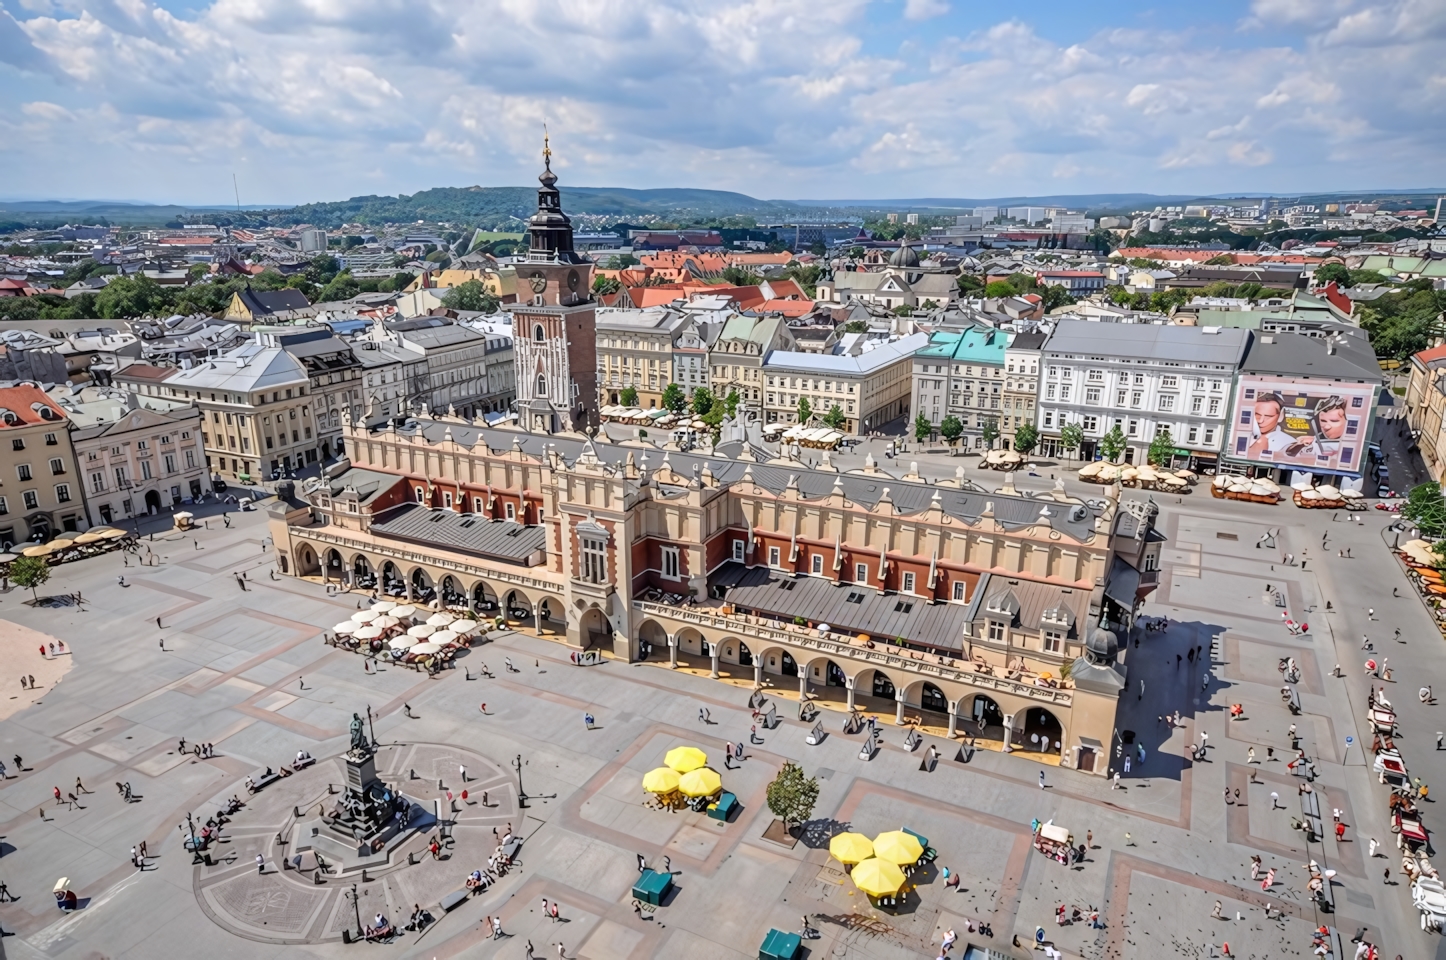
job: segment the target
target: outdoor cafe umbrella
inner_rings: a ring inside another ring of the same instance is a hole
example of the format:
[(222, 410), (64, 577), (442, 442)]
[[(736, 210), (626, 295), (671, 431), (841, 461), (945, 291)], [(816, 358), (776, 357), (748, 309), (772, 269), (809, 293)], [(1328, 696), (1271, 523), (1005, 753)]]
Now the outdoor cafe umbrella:
[(881, 859), (900, 866), (914, 864), (923, 854), (923, 847), (915, 837), (900, 830), (883, 832), (874, 838), (873, 845), (875, 856)]
[(417, 611), (415, 606), (408, 604), (404, 604), (393, 608), (390, 612), (391, 615), (400, 619), (404, 619), (414, 617)]
[(873, 856), (873, 843), (865, 836), (855, 832), (843, 832), (831, 838), (829, 845), (830, 855), (846, 865), (856, 864)]
[(411, 653), (425, 655), (435, 654), (441, 651), (441, 646), (437, 644), (429, 642), (424, 642), (413, 646), (410, 650)]
[(444, 627), (451, 623), (456, 619), (454, 615), (444, 612), (438, 612), (427, 618), (426, 623), (439, 628)]
[(706, 754), (696, 747), (684, 746), (672, 748), (665, 756), (665, 765), (681, 773), (687, 773), (706, 766), (707, 762)]
[(27, 547), (22, 550), (22, 555), (26, 557), (40, 557), (47, 556), (52, 553), (55, 549), (54, 543), (45, 543), (43, 544), (38, 544)]
[(398, 650), (407, 649), (421, 643), (417, 638), (403, 635), (393, 638), (388, 642), (391, 649)]
[(372, 610), (363, 610), (352, 614), (351, 618), (355, 623), (365, 624), (370, 623), (382, 615)]
[(359, 640), (370, 640), (375, 639), (381, 636), (382, 632), (381, 628), (371, 625), (366, 625), (354, 631), (353, 636)]
[(439, 630), (428, 638), (429, 642), (444, 646), (448, 644), (453, 643), (460, 639), (459, 635), (452, 631), (448, 630)]
[(4, 553), (0, 553), (0, 563), (8, 563), (18, 558), (18, 555), (10, 552), (6, 552)]
[(375, 602), (371, 605), (371, 609), (379, 613), (388, 613), (396, 608), (398, 605), (395, 601), (384, 600)]
[(477, 622), (473, 620), (464, 619), (455, 621), (447, 628), (458, 634), (466, 634), (476, 630), (478, 626)]
[(406, 631), (408, 636), (414, 637), (420, 639), (427, 638), (436, 632), (437, 628), (427, 624), (418, 624), (411, 627)]
[(382, 615), (371, 621), (372, 625), (384, 630), (393, 628), (399, 625), (399, 621), (396, 617), (388, 615)]
[(705, 767), (690, 771), (681, 777), (679, 783), (679, 789), (686, 796), (695, 798), (712, 796), (721, 790), (721, 776), (714, 770)]
[(360, 626), (354, 622), (349, 620), (338, 624), (333, 627), (333, 632), (342, 635), (348, 635), (353, 633)]
[(116, 539), (130, 536), (130, 534), (123, 530), (111, 528), (104, 531), (100, 534), (106, 539)]
[(892, 896), (902, 888), (906, 879), (902, 871), (897, 865), (877, 857), (873, 857), (860, 862), (851, 870), (851, 876), (856, 886), (866, 894), (874, 898)]
[(652, 770), (645, 774), (642, 782), (643, 788), (646, 792), (658, 794), (670, 793), (678, 789), (681, 775), (669, 767), (661, 767)]
[(103, 530), (93, 529), (80, 534), (76, 537), (74, 542), (80, 544), (87, 544), (99, 541), (104, 539)]

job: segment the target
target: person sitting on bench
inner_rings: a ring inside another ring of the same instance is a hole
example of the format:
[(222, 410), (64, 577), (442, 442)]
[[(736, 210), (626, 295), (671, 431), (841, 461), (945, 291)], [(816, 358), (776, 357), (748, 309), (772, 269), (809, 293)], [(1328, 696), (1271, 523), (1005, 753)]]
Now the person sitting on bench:
[(484, 886), (482, 872), (479, 870), (474, 870), (468, 877), (465, 883), (466, 889), (474, 891)]
[(299, 750), (296, 756), (295, 764), (299, 767), (311, 761), (312, 759), (311, 755), (303, 749), (304, 750)]
[(375, 918), (375, 922), (373, 926), (367, 928), (365, 932), (366, 939), (371, 940), (384, 938), (392, 935), (394, 931), (389, 923), (383, 914), (378, 913)]

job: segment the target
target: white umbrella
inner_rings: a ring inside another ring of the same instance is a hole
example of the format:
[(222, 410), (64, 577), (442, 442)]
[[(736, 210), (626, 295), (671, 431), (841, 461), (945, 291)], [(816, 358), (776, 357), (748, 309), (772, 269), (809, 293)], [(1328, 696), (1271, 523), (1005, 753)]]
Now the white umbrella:
[(444, 627), (453, 622), (457, 618), (453, 615), (446, 612), (438, 612), (427, 618), (426, 623), (436, 627)]
[(396, 617), (389, 615), (383, 615), (372, 621), (372, 625), (384, 630), (398, 626), (400, 622)]
[(420, 642), (418, 638), (407, 636), (400, 636), (394, 638), (389, 641), (390, 648), (395, 649), (407, 649), (414, 646)]
[(442, 630), (433, 634), (428, 638), (428, 642), (440, 645), (444, 645), (456, 642), (460, 637), (455, 632), (448, 630)]
[(371, 605), (371, 609), (379, 613), (387, 613), (399, 605), (395, 601), (385, 600), (375, 602)]
[(408, 604), (395, 607), (390, 611), (391, 615), (400, 619), (405, 619), (414, 617), (417, 611), (415, 606)]
[(441, 646), (435, 643), (427, 642), (416, 644), (411, 648), (409, 652), (416, 654), (428, 655), (437, 653), (441, 651)]
[(464, 634), (469, 633), (477, 629), (478, 623), (475, 621), (467, 619), (454, 621), (449, 627), (450, 630), (458, 634)]
[(418, 624), (407, 629), (407, 635), (419, 639), (428, 637), (437, 631), (437, 628), (429, 624)]
[(333, 632), (339, 635), (347, 635), (351, 634), (360, 626), (354, 622), (349, 620), (338, 624), (333, 628)]
[(359, 640), (368, 640), (375, 639), (381, 636), (382, 632), (380, 628), (371, 625), (367, 625), (356, 630), (352, 635)]
[(381, 615), (376, 612), (371, 610), (364, 610), (354, 613), (350, 618), (357, 623), (364, 624), (369, 623)]

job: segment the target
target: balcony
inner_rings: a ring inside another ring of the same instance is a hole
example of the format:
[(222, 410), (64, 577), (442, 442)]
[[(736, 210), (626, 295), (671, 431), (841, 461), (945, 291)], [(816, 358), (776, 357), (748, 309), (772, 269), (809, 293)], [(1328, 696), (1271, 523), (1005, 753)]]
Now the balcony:
[(925, 659), (918, 659), (819, 635), (816, 631), (747, 616), (725, 615), (719, 606), (676, 606), (644, 601), (634, 601), (633, 607), (642, 614), (720, 630), (742, 637), (807, 649), (829, 657), (857, 661), (991, 690), (1008, 693), (1042, 702), (1068, 706), (1072, 703), (1072, 690), (1038, 686)]

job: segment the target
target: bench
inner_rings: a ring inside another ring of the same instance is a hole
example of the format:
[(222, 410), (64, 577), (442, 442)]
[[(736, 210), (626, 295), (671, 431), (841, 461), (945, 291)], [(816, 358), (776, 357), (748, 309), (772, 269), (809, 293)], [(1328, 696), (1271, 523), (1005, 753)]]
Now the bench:
[(293, 764), (293, 769), (299, 771), (308, 767), (316, 762), (314, 757), (308, 757)]
[(250, 789), (250, 793), (256, 793), (272, 783), (280, 779), (280, 774), (273, 771), (270, 775), (258, 774), (253, 777), (253, 784)]
[(523, 842), (521, 837), (513, 837), (510, 841), (502, 846), (502, 851), (503, 855), (510, 859), (514, 859), (519, 851)]
[(449, 912), (467, 900), (470, 892), (464, 888), (458, 888), (443, 896), (439, 902), (439, 908), (444, 913)]

